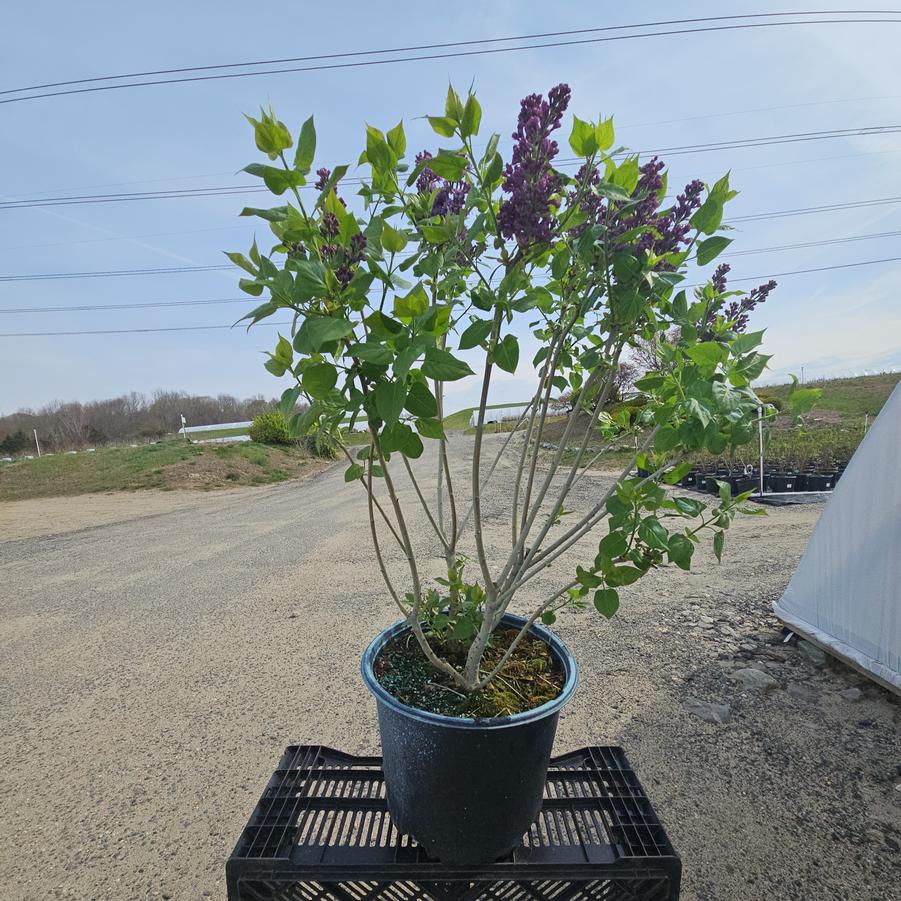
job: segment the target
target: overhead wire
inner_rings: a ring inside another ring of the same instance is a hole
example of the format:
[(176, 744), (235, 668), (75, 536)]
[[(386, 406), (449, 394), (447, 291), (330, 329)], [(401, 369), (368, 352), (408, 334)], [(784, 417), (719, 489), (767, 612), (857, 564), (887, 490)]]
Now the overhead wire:
[[(710, 33), (735, 30), (817, 25), (856, 24), (893, 24), (901, 22), (898, 18), (861, 18), (861, 16), (895, 16), (901, 14), (898, 10), (874, 11), (848, 11), (820, 10), (811, 12), (750, 14), (728, 17), (706, 17), (696, 20), (685, 20), (691, 25), (699, 21), (714, 22), (729, 18), (761, 18), (767, 16), (834, 16), (830, 18), (750, 22), (672, 29), (631, 34), (621, 34), (502, 47), (495, 47), (379, 59), (368, 59), (275, 69), (212, 74), (88, 86), (2, 98), (0, 104), (8, 104), (46, 98), (131, 88), (303, 72), (348, 69), (441, 59), (462, 58), (549, 48), (584, 45), (687, 34)], [(604, 29), (575, 29), (570, 33), (587, 34), (607, 30), (659, 27), (653, 23), (643, 25), (610, 26)], [(456, 42), (455, 46), (473, 46), (477, 44), (517, 39), (498, 38)], [(43, 88), (28, 88), (8, 89), (3, 94), (20, 93)], [(101, 76), (96, 79), (105, 81), (133, 76)], [(371, 55), (387, 51), (374, 51), (370, 53), (351, 53), (350, 56)], [(92, 79), (80, 79), (70, 83), (89, 84)], [(185, 71), (202, 71), (204, 67), (186, 68)], [(340, 54), (329, 54), (328, 59), (340, 59)], [(274, 61), (255, 65), (279, 64)], [(307, 58), (297, 57), (293, 61), (303, 61)], [(225, 64), (233, 67), (245, 64)], [(850, 18), (834, 18), (840, 15)]]

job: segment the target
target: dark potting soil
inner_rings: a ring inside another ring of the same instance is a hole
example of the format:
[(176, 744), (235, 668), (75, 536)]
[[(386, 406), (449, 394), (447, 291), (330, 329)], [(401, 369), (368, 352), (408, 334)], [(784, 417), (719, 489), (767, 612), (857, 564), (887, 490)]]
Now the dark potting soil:
[[(394, 639), (385, 646), (375, 663), (375, 675), (381, 685), (398, 700), (410, 706), (442, 715), (474, 718), (507, 716), (533, 709), (557, 697), (563, 688), (565, 677), (562, 667), (545, 642), (528, 636), (521, 641), (502, 670), (486, 687), (467, 696), (459, 690), (450, 677), (431, 666), (411, 632)], [(518, 633), (516, 629), (495, 630), (483, 658), (482, 670), (487, 673), (495, 666)], [(444, 647), (433, 640), (431, 644), (437, 654), (461, 670), (465, 661), (466, 649)]]

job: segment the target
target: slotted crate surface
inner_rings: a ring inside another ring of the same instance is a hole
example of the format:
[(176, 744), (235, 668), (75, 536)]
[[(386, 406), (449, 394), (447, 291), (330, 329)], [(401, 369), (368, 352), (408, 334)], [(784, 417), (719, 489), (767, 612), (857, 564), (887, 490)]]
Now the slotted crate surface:
[(520, 901), (602, 899), (606, 901), (661, 901), (678, 898), (682, 865), (622, 748), (592, 746), (551, 760), (541, 812), (519, 848), (503, 860), (475, 868), (454, 867), (428, 858), (411, 838), (396, 831), (388, 814), (381, 758), (352, 756), (323, 746), (301, 745), (287, 748), (242, 834), (226, 868), (229, 901), (440, 901), (447, 899)]

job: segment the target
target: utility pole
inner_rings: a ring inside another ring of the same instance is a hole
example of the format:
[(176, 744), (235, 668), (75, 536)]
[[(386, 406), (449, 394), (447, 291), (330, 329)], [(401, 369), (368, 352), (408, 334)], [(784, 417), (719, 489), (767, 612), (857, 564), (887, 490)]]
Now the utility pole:
[(41, 457), (41, 450), (37, 433), (36, 428), (34, 428), (33, 431), (36, 448), (38, 457)]
[(758, 428), (759, 450), (759, 493), (762, 497), (764, 493), (764, 449), (763, 426), (763, 407), (758, 405)]
[(802, 364), (801, 369), (801, 384), (804, 385), (805, 381), (804, 367)]
[(181, 421), (182, 425), (182, 430), (186, 443), (189, 443), (189, 441), (186, 429), (186, 419), (183, 414), (180, 414)]

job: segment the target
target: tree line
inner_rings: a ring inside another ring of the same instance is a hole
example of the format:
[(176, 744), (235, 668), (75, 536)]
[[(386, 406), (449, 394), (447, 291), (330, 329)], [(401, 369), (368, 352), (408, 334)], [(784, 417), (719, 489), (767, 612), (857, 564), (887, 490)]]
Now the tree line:
[(184, 414), (189, 425), (207, 425), (250, 420), (259, 413), (271, 408), (277, 402), (260, 396), (241, 399), (223, 393), (215, 397), (189, 394), (185, 392), (159, 390), (148, 396), (135, 391), (118, 397), (85, 403), (54, 401), (38, 409), (24, 409), (0, 418), (0, 453), (13, 455), (34, 449), (33, 429), (37, 431), (43, 450), (60, 451), (127, 441), (156, 440), (181, 428), (180, 414)]

